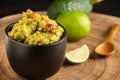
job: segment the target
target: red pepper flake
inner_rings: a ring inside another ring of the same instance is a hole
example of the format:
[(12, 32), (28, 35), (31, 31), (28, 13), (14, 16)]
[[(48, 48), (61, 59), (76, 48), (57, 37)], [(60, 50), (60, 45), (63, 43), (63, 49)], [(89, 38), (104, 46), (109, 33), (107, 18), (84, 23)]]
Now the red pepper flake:
[(47, 29), (51, 30), (59, 28), (55, 25), (51, 24), (47, 24), (47, 27), (46, 25)]

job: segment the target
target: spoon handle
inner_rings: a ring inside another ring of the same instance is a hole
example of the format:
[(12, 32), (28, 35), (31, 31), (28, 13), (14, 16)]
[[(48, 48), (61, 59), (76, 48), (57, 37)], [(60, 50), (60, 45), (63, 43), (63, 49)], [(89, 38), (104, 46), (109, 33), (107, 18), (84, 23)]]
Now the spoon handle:
[(119, 29), (120, 25), (118, 24), (114, 24), (111, 29), (110, 31), (109, 38), (108, 36), (107, 41), (113, 42), (113, 39), (115, 35)]

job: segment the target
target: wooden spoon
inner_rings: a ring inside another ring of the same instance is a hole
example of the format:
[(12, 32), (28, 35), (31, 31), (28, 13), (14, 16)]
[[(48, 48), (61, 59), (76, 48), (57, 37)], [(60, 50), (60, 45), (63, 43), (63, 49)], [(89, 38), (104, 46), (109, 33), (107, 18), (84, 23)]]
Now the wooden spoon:
[(114, 24), (110, 31), (110, 33), (107, 39), (97, 47), (96, 46), (95, 52), (101, 55), (108, 56), (113, 54), (115, 50), (114, 43), (113, 39), (116, 33), (119, 29), (120, 24), (119, 26), (119, 24)]

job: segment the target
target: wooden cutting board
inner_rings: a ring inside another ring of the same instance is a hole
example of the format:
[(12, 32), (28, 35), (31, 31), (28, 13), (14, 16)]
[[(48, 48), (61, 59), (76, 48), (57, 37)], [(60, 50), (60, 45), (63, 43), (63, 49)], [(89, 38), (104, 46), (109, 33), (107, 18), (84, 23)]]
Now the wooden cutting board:
[[(120, 37), (120, 29), (117, 33), (114, 39), (115, 43), (114, 43), (116, 48), (115, 53), (112, 55), (108, 57), (103, 57), (99, 55), (97, 55), (94, 51), (94, 50), (98, 44), (99, 45), (107, 36), (110, 28), (114, 23), (120, 23), (120, 18), (112, 16), (110, 16), (102, 14), (94, 13), (94, 12), (89, 15), (92, 22), (91, 31), (89, 35), (83, 39), (80, 40), (75, 42), (71, 42), (67, 43), (67, 46), (66, 51), (69, 51), (81, 46), (84, 44), (87, 44), (90, 50), (90, 56), (88, 60), (86, 62), (79, 64), (74, 65), (70, 64), (64, 63), (62, 68), (60, 69), (58, 73), (57, 73), (51, 77), (46, 80), (120, 80)], [(9, 24), (15, 22), (21, 18), (21, 14), (15, 14), (13, 15), (7, 16), (0, 19), (0, 80), (26, 80), (15, 73), (10, 66), (6, 56), (5, 46), (4, 39), (4, 28)], [(46, 12), (45, 12), (41, 12), (39, 13), (46, 14)]]

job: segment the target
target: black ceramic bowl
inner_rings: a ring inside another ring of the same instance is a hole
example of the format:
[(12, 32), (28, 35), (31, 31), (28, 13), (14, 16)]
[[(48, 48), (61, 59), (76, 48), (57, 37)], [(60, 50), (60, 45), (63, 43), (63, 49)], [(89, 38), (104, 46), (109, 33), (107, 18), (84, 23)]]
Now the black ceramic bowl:
[(60, 41), (57, 42), (52, 44), (46, 45), (39, 45), (41, 46), (34, 45), (30, 45), (18, 42), (10, 38), (7, 33), (8, 33), (9, 30), (10, 32), (13, 26), (13, 24), (10, 24), (10, 25), (6, 27), (5, 32), (5, 43), (7, 55), (9, 61), (11, 66), (15, 72), (25, 78), (35, 80), (35, 79), (39, 79), (39, 80), (47, 78), (55, 74), (61, 67), (64, 61), (65, 52), (66, 44), (66, 34), (65, 31), (63, 35), (60, 40)]

